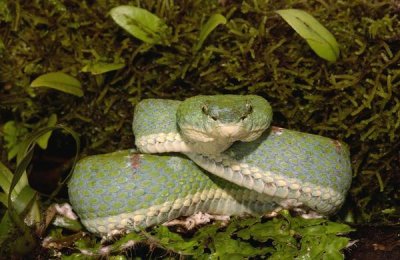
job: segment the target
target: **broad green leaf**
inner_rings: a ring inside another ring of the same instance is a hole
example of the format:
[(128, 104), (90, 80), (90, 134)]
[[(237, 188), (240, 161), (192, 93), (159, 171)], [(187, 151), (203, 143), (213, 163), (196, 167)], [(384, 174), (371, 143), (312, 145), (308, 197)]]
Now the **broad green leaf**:
[(0, 161), (0, 186), (5, 193), (8, 194), (10, 187), (11, 181), (13, 177), (13, 175), (11, 171)]
[[(37, 139), (36, 142), (42, 149), (47, 149), (48, 141), (52, 133), (52, 131), (48, 131), (50, 132), (47, 132)], [(57, 122), (57, 115), (55, 114), (51, 114), (48, 120), (47, 125), (49, 127), (55, 126)]]
[(332, 34), (312, 16), (306, 12), (302, 10), (294, 9), (277, 10), (277, 12), (299, 35), (306, 40), (309, 45), (314, 51), (320, 57), (329, 61), (336, 61), (339, 56), (340, 51), (339, 46), (336, 40)]
[(75, 78), (62, 72), (52, 72), (40, 76), (31, 82), (31, 87), (46, 87), (50, 88), (70, 94), (80, 97), (84, 95), (81, 87), (81, 83)]
[(124, 67), (126, 65), (123, 63), (110, 63), (98, 62), (94, 62), (86, 65), (80, 70), (83, 72), (89, 72), (94, 75), (102, 74), (111, 71), (118, 70)]
[(226, 19), (223, 15), (219, 14), (213, 14), (208, 20), (202, 27), (200, 33), (198, 43), (195, 45), (194, 50), (197, 51), (201, 48), (204, 42), (207, 37), (218, 25), (222, 24), (226, 24), (227, 20)]
[(166, 39), (169, 32), (169, 28), (164, 21), (155, 15), (148, 11), (144, 9), (132, 6), (123, 5), (113, 8), (110, 12), (111, 16), (116, 23), (132, 35), (137, 38), (147, 43), (152, 44), (166, 44)]

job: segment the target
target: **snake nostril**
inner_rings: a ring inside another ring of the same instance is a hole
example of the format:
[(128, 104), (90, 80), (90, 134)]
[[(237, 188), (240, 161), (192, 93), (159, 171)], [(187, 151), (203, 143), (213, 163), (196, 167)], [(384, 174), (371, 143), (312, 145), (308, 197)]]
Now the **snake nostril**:
[(217, 121), (218, 119), (218, 114), (217, 114), (212, 111), (211, 112), (209, 108), (206, 104), (204, 105), (203, 105), (201, 109), (202, 109), (202, 113), (205, 115), (206, 115), (214, 121)]

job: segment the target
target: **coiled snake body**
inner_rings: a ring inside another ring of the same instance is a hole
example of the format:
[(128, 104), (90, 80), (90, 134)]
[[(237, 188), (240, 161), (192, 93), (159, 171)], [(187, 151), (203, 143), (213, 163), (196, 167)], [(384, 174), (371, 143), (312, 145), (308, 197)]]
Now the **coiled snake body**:
[[(351, 182), (351, 169), (348, 149), (346, 145), (328, 138), (275, 127), (269, 127), (271, 119), (271, 109), (265, 100), (257, 96), (226, 96), (198, 96), (182, 101), (152, 99), (144, 100), (136, 106), (133, 127), (137, 146), (140, 151), (132, 150), (88, 157), (79, 162), (69, 183), (69, 196), (74, 209), (88, 230), (99, 235), (106, 235), (118, 231), (136, 230), (150, 226), (163, 223), (181, 216), (189, 216), (198, 212), (204, 212), (216, 215), (259, 215), (274, 212), (284, 208), (309, 210), (324, 215), (332, 214), (339, 209), (343, 202)], [(167, 153), (155, 155), (145, 153)], [(172, 152), (180, 152), (186, 155), (177, 154)]]

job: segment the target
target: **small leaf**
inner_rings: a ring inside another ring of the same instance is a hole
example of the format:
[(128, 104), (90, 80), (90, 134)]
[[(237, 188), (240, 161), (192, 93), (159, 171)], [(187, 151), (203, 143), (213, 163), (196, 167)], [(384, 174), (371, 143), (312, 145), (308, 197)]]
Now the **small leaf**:
[[(47, 132), (37, 139), (36, 142), (42, 149), (47, 149), (48, 141), (52, 133), (52, 131), (48, 131), (50, 132)], [(47, 125), (49, 127), (55, 126), (57, 122), (57, 115), (55, 114), (51, 114), (48, 120)]]
[(124, 5), (113, 8), (110, 12), (111, 16), (116, 23), (132, 35), (137, 38), (147, 43), (152, 44), (166, 44), (166, 37), (169, 31), (169, 28), (164, 21), (155, 15), (148, 11), (144, 9), (132, 6)]
[(94, 75), (102, 74), (111, 71), (118, 70), (124, 67), (126, 65), (123, 63), (111, 63), (97, 62), (93, 62), (95, 63), (90, 63), (85, 66), (80, 70), (83, 72), (89, 72)]
[(227, 20), (226, 19), (223, 15), (219, 14), (213, 14), (208, 20), (202, 27), (200, 33), (198, 43), (195, 45), (194, 50), (197, 51), (201, 48), (204, 42), (207, 37), (218, 25), (222, 24), (226, 24)]
[(340, 50), (337, 42), (333, 35), (322, 25), (312, 16), (306, 12), (302, 10), (294, 9), (277, 10), (276, 12), (299, 34), (299, 35), (306, 40), (309, 45), (314, 51), (320, 57), (329, 61), (336, 61), (339, 56)]
[(53, 222), (53, 225), (59, 227), (65, 228), (76, 232), (82, 230), (83, 228), (79, 221), (78, 220), (74, 220), (63, 216), (56, 216), (56, 217)]
[(70, 94), (80, 97), (84, 95), (81, 87), (81, 83), (75, 78), (62, 72), (52, 72), (40, 76), (31, 82), (31, 87), (46, 87), (54, 89)]
[(21, 139), (24, 138), (28, 131), (22, 124), (18, 124), (14, 121), (9, 121), (4, 124), (3, 128), (3, 132), (4, 138), (6, 144), (5, 145), (8, 151), (8, 160), (12, 160), (17, 154), (19, 150)]
[(13, 20), (13, 16), (11, 11), (10, 10), (9, 6), (8, 1), (2, 0), (0, 0), (0, 21), (7, 22), (11, 22)]

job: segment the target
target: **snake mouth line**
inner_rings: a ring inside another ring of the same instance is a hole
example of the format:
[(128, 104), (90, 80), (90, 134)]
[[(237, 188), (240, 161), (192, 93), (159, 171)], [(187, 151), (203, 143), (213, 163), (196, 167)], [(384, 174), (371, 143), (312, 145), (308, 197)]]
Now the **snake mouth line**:
[(217, 142), (215, 143), (228, 142), (243, 141), (247, 142), (252, 141), (258, 138), (266, 129), (268, 125), (264, 125), (250, 129), (240, 122), (241, 123), (225, 124), (217, 124), (210, 127), (198, 128), (191, 126), (180, 126), (180, 129), (185, 140), (189, 140), (192, 142)]

